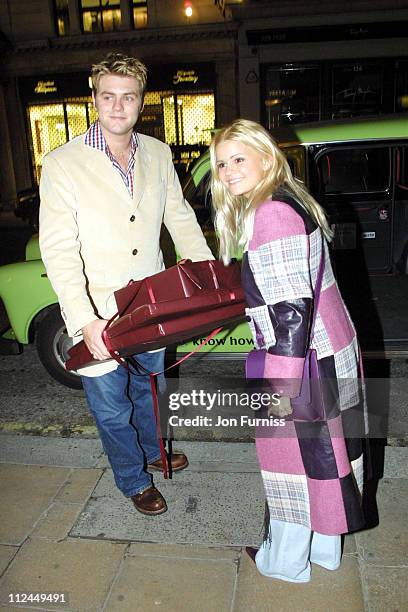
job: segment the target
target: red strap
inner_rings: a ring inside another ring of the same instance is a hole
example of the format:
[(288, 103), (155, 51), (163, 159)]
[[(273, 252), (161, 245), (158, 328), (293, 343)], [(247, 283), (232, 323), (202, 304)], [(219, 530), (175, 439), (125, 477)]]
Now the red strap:
[[(162, 371), (149, 374), (150, 380), (154, 414), (156, 423), (156, 427), (163, 469), (162, 469), (164, 478), (168, 479), (169, 470), (166, 452), (164, 446), (160, 422), (160, 414), (156, 388), (155, 377), (177, 366), (186, 360), (208, 343), (212, 338), (222, 330), (222, 326), (214, 330), (192, 351), (178, 360), (173, 364)], [(118, 364), (122, 366), (132, 375), (132, 371), (124, 359), (120, 357), (118, 353), (114, 351), (112, 344), (107, 332), (113, 320), (117, 317), (119, 313), (116, 313), (107, 323), (102, 333), (102, 338), (111, 356)]]
[(149, 278), (147, 278), (146, 277), (145, 282), (150, 300), (153, 305), (154, 303), (155, 305), (156, 301), (153, 289)]
[(150, 373), (150, 380), (154, 411), (155, 415), (156, 425), (161, 457), (163, 466), (163, 475), (166, 480), (168, 477), (168, 463), (163, 441), (160, 423), (160, 414), (155, 381), (155, 377), (175, 367), (183, 362), (190, 357), (202, 347), (206, 344), (218, 333), (222, 330), (222, 328), (218, 328), (210, 333), (207, 337), (196, 349), (184, 356), (173, 364), (165, 369), (161, 372)]
[(198, 351), (212, 339), (216, 335), (222, 330), (222, 326), (212, 331), (195, 349), (175, 362), (175, 363), (160, 372), (152, 373), (152, 376), (156, 376), (167, 371), (172, 369), (182, 363)]
[(156, 423), (157, 436), (159, 444), (160, 452), (163, 468), (162, 467), (164, 479), (168, 479), (168, 464), (166, 452), (164, 446), (160, 422), (160, 415), (157, 394), (155, 380), (155, 374), (150, 374), (151, 393), (152, 393), (153, 406)]

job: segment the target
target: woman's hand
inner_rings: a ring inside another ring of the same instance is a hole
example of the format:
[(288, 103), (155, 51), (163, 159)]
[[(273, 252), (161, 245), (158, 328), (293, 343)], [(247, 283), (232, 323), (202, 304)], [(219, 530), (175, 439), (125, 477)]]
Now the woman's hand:
[(292, 407), (290, 402), (290, 398), (282, 395), (279, 399), (279, 403), (276, 405), (271, 404), (268, 408), (268, 416), (275, 416), (279, 418), (282, 418), (291, 414), (292, 414)]

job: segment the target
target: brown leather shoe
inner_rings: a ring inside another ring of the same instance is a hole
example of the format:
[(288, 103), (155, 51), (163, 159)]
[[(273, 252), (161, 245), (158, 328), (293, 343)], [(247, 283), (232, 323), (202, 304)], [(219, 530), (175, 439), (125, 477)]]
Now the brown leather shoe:
[(132, 500), (137, 510), (142, 513), (146, 515), (158, 515), (163, 513), (167, 511), (167, 505), (164, 498), (161, 494), (156, 488), (152, 486), (147, 489), (141, 493), (135, 495), (131, 497)]
[[(184, 453), (172, 453), (171, 458), (171, 468), (172, 472), (181, 471), (179, 470), (185, 469), (188, 465), (188, 459)], [(163, 471), (163, 463), (161, 458), (146, 466), (150, 469), (156, 471)]]

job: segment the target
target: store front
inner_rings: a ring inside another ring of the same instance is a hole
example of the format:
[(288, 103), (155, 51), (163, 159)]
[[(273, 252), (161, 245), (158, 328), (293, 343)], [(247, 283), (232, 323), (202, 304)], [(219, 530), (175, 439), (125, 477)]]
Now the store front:
[[(169, 144), (172, 149), (175, 163), (180, 175), (184, 173), (189, 162), (199, 156), (208, 145), (211, 138), (211, 131), (215, 125), (215, 76), (213, 64), (197, 64), (193, 65), (170, 65), (149, 68), (149, 89), (145, 97), (145, 108), (136, 127), (140, 132), (151, 135)], [(25, 109), (34, 181), (38, 184), (41, 176), (42, 160), (45, 154), (87, 130), (90, 124), (96, 119), (97, 115), (92, 102), (87, 73), (74, 73), (61, 75), (49, 75), (38, 77), (21, 78), (19, 82), (20, 96)]]
[(265, 64), (262, 71), (261, 86), (261, 98), (263, 102), (262, 115), (262, 122), (270, 130), (286, 124), (361, 116), (369, 116), (406, 111), (408, 107), (408, 60), (395, 58), (383, 59), (361, 59), (300, 63)]
[[(241, 38), (240, 69), (244, 83), (240, 91), (240, 104), (246, 115), (258, 117), (265, 127), (272, 129), (288, 124), (405, 112), (408, 108), (408, 60), (406, 50), (399, 41), (406, 38), (408, 20), (334, 23), (320, 24), (311, 18), (298, 24), (276, 27), (266, 23), (258, 29), (247, 29)], [(257, 93), (254, 87), (260, 83)]]
[(154, 67), (149, 72), (148, 81), (150, 90), (146, 93), (144, 111), (140, 118), (138, 125), (140, 132), (153, 136), (169, 144), (172, 150), (174, 162), (180, 176), (184, 174), (189, 164), (207, 148), (211, 140), (211, 133), (215, 126), (215, 65), (207, 62), (193, 65), (182, 65), (178, 64), (166, 65), (166, 70), (160, 71)]

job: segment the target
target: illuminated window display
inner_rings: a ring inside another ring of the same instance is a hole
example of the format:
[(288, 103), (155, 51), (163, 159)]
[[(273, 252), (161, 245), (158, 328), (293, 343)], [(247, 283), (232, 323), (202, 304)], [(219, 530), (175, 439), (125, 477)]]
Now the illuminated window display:
[(301, 64), (264, 65), (262, 83), (263, 105), (263, 124), (270, 129), (289, 124), (366, 115), (371, 116), (385, 113), (400, 112), (408, 109), (408, 61), (391, 59), (361, 59), (342, 61), (325, 61)]
[(139, 121), (138, 129), (142, 132), (163, 140), (171, 146), (176, 166), (183, 173), (189, 163), (206, 149), (211, 140), (211, 133), (215, 126), (215, 100), (214, 93), (185, 93), (181, 94), (169, 91), (151, 92), (146, 94), (144, 111)]
[[(139, 119), (136, 129), (142, 133), (155, 137), (170, 145), (177, 171), (182, 176), (191, 161), (198, 157), (208, 147), (215, 124), (215, 96), (213, 85), (215, 78), (212, 64), (180, 65), (167, 65), (166, 70), (149, 70), (149, 85), (151, 90), (146, 93), (144, 101), (144, 110)], [(93, 106), (88, 75), (87, 73), (69, 73), (61, 75), (48, 75), (36, 77), (24, 77), (19, 82), (20, 95), (26, 110), (29, 143), (31, 140), (32, 163), (34, 179), (38, 183), (41, 175), (42, 159), (45, 154), (86, 131), (91, 123), (97, 119), (97, 114)]]
[(148, 13), (147, 4), (147, 0), (133, 0), (133, 22), (134, 28), (141, 28), (147, 26), (147, 19)]
[(63, 103), (29, 105), (27, 109), (28, 120), (31, 133), (32, 143), (33, 168), (36, 181), (38, 184), (41, 174), (42, 158), (50, 151), (86, 131), (91, 123), (96, 119), (97, 115), (90, 98), (80, 98), (61, 102)]
[(70, 34), (70, 24), (69, 17), (68, 0), (54, 0), (54, 11), (56, 26), (56, 31), (59, 36), (64, 36)]
[(268, 67), (266, 74), (266, 86), (265, 105), (266, 125), (267, 129), (273, 129), (285, 124), (319, 120), (320, 67), (315, 65), (306, 65), (284, 64), (285, 65)]
[(81, 0), (80, 4), (82, 15), (82, 22), (83, 32), (106, 32), (118, 30), (120, 28), (121, 22), (120, 0)]

